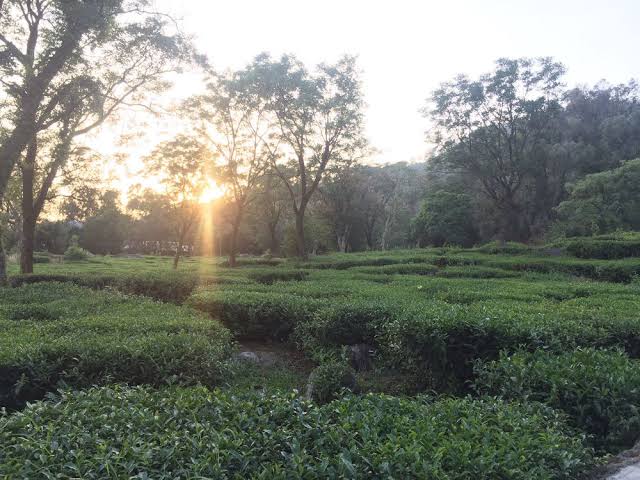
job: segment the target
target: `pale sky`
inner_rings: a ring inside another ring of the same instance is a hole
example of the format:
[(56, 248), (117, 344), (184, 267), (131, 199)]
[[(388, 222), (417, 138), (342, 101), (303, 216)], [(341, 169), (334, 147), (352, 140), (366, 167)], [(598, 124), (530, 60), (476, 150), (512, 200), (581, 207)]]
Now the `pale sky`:
[[(275, 56), (290, 52), (310, 66), (322, 62), (333, 62), (345, 53), (359, 56), (366, 102), (367, 136), (379, 153), (372, 162), (423, 161), (429, 148), (424, 137), (429, 124), (419, 111), (435, 87), (460, 73), (476, 76), (492, 69), (493, 63), (498, 57), (551, 56), (568, 67), (567, 83), (592, 85), (604, 78), (615, 84), (640, 77), (640, 0), (459, 0), (455, 1), (407, 0), (323, 0), (311, 2), (304, 0), (156, 0), (157, 7), (179, 18), (184, 32), (193, 35), (196, 46), (218, 70), (241, 68), (264, 50)], [(140, 182), (144, 173), (139, 159), (159, 141), (175, 133), (180, 119), (166, 117), (153, 121), (146, 128), (139, 125), (140, 117), (136, 114), (122, 119), (99, 133), (93, 145), (107, 155), (119, 149), (113, 142), (122, 134), (144, 130), (146, 136), (127, 148), (129, 159), (116, 167), (109, 161), (105, 170), (124, 194), (132, 184)], [(197, 93), (193, 77), (177, 78), (175, 89), (160, 100), (165, 103)]]
[(494, 60), (500, 57), (552, 56), (568, 67), (568, 84), (592, 84), (603, 78), (617, 84), (640, 76), (640, 0), (493, 0), (423, 1), (333, 0), (310, 1), (300, 0), (157, 0), (158, 6), (182, 18), (185, 32), (193, 34), (198, 48), (208, 55), (215, 68), (240, 68), (263, 50), (273, 54), (292, 53), (310, 65), (334, 61), (345, 53), (359, 56), (367, 104), (367, 134), (372, 144), (382, 152), (377, 160), (386, 162), (423, 160), (427, 148), (423, 135), (429, 124), (418, 112), (433, 89), (458, 73), (477, 75), (491, 69)]

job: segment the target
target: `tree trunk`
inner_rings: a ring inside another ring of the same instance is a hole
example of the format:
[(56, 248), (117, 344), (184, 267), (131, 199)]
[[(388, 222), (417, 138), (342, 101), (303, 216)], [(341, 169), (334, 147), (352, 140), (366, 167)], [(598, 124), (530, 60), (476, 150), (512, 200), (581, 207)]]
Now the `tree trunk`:
[(33, 273), (33, 264), (34, 242), (36, 222), (36, 213), (34, 207), (34, 185), (35, 163), (37, 152), (37, 144), (34, 138), (28, 145), (24, 162), (21, 169), (22, 173), (22, 232), (20, 256), (20, 269), (22, 274), (28, 274)]
[(304, 218), (305, 212), (304, 208), (300, 207), (295, 213), (296, 219), (296, 239), (297, 253), (299, 258), (306, 260), (308, 256), (306, 252), (305, 240), (304, 229)]
[(181, 239), (178, 243), (173, 261), (173, 270), (177, 270), (180, 257), (180, 256), (182, 252), (182, 241)]
[(275, 255), (279, 253), (280, 246), (277, 237), (277, 224), (275, 223), (269, 223), (270, 245), (271, 253)]
[(0, 287), (6, 286), (8, 283), (7, 271), (6, 262), (6, 256), (4, 248), (4, 243), (2, 239), (3, 232), (0, 228)]
[(230, 267), (236, 267), (237, 263), (236, 259), (237, 253), (237, 237), (239, 229), (239, 223), (240, 223), (238, 219), (233, 223), (232, 228), (229, 256), (228, 262)]

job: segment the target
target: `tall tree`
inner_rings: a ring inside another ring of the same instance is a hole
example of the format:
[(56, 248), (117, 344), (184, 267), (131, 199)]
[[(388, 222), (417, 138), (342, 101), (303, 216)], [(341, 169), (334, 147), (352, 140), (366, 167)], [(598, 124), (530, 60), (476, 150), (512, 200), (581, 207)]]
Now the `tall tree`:
[(145, 160), (150, 173), (158, 175), (169, 199), (169, 210), (168, 215), (173, 226), (176, 244), (173, 268), (177, 269), (187, 239), (197, 224), (202, 212), (200, 198), (208, 183), (207, 167), (212, 160), (212, 154), (202, 143), (192, 137), (184, 135), (178, 135), (174, 139), (160, 143)]
[(267, 109), (267, 103), (262, 96), (256, 94), (256, 89), (250, 87), (251, 73), (247, 70), (231, 73), (213, 75), (207, 86), (207, 94), (192, 98), (186, 105), (194, 113), (200, 124), (200, 131), (210, 142), (217, 157), (213, 172), (215, 180), (226, 187), (226, 194), (229, 199), (231, 226), (231, 237), (229, 253), (229, 266), (236, 267), (238, 233), (249, 204), (255, 200), (258, 184), (270, 164), (271, 150), (267, 144), (269, 140), (269, 119)]
[(547, 135), (561, 109), (560, 98), (564, 67), (548, 58), (533, 59), (501, 59), (497, 61), (495, 70), (473, 81), (462, 75), (451, 82), (445, 83), (432, 94), (433, 107), (424, 111), (434, 121), (439, 152), (436, 158), (444, 167), (468, 173), (476, 178), (483, 194), (492, 202), (501, 219), (500, 234), (503, 240), (527, 240), (530, 235), (530, 228), (520, 196), (530, 174), (538, 168), (540, 158), (546, 158), (542, 149)]
[(276, 130), (275, 143), (266, 142), (273, 147), (271, 158), (273, 167), (287, 187), (295, 220), (297, 255), (302, 258), (307, 258), (304, 229), (305, 212), (329, 165), (348, 160), (355, 149), (362, 147), (363, 101), (360, 80), (355, 58), (344, 57), (334, 65), (319, 65), (316, 71), (312, 73), (295, 57), (285, 56), (276, 61), (264, 54), (256, 58), (249, 70), (262, 97), (268, 101), (268, 108), (275, 117)]
[[(28, 178), (31, 171), (30, 159), (37, 158), (38, 134), (54, 126), (61, 134), (57, 157), (50, 162), (51, 171), (42, 178), (55, 178), (73, 138), (97, 127), (122, 104), (138, 103), (140, 88), (159, 79), (159, 75), (167, 70), (167, 59), (182, 55), (184, 44), (181, 35), (165, 35), (166, 17), (151, 11), (149, 0), (5, 0), (0, 3), (0, 80), (3, 91), (9, 100), (4, 107), (10, 119), (6, 132), (0, 140), (0, 202), (4, 194), (12, 171), (31, 144), (31, 151), (25, 169)], [(92, 92), (92, 108), (81, 113), (71, 106), (86, 105), (82, 100), (88, 90)], [(35, 209), (26, 199), (24, 204), (28, 211)], [(35, 212), (27, 212), (29, 224)]]

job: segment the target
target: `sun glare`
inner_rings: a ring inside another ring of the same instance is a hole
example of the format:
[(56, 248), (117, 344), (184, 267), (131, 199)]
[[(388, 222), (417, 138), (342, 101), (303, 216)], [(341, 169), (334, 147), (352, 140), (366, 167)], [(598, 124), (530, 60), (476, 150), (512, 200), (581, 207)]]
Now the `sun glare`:
[(200, 196), (200, 203), (208, 203), (221, 197), (225, 194), (224, 188), (220, 186), (214, 181), (210, 181), (208, 185), (204, 190)]

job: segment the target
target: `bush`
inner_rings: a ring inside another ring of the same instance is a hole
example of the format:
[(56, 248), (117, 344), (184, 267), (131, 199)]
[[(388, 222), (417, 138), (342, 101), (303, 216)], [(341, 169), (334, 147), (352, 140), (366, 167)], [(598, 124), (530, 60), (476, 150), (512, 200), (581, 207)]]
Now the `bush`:
[(634, 240), (604, 240), (596, 239), (582, 238), (574, 240), (568, 240), (564, 243), (567, 253), (575, 257), (582, 258), (611, 259), (619, 259), (629, 257), (640, 257), (640, 239)]
[(216, 290), (211, 291), (201, 290), (192, 295), (187, 302), (189, 306), (202, 310), (219, 319), (240, 339), (260, 339), (269, 338), (277, 340), (285, 340), (292, 332), (296, 323), (310, 318), (314, 311), (320, 306), (320, 302), (302, 298), (292, 295), (275, 293), (265, 294), (254, 292)]
[(231, 354), (231, 345), (228, 331), (206, 316), (188, 309), (134, 297), (129, 297), (113, 292), (95, 292), (69, 284), (47, 283), (0, 289), (0, 407), (20, 408), (26, 402), (42, 398), (47, 393), (63, 385), (79, 388), (114, 382), (159, 385), (175, 382), (188, 384), (200, 382), (213, 385), (219, 382), (224, 371), (224, 362)]
[(179, 304), (183, 303), (197, 286), (197, 280), (195, 276), (172, 272), (157, 273), (123, 274), (112, 274), (114, 275), (89, 273), (61, 274), (39, 274), (15, 275), (10, 278), (10, 286), (15, 287), (25, 285), (48, 282), (55, 282), (70, 283), (80, 286), (96, 289), (112, 288), (126, 294), (146, 296), (158, 300)]
[(640, 361), (629, 359), (622, 351), (608, 351), (589, 349), (578, 349), (577, 351), (555, 355), (544, 351), (518, 352), (510, 356), (503, 353), (497, 361), (477, 365), (475, 386), (479, 392), (502, 396), (509, 399), (541, 401), (568, 414), (574, 425), (593, 435), (592, 442), (599, 449), (615, 452), (633, 446), (640, 436)]
[(502, 243), (497, 241), (493, 241), (483, 245), (475, 249), (476, 251), (488, 254), (525, 254), (530, 252), (531, 248), (527, 245), (522, 243), (509, 241)]
[(212, 392), (202, 387), (162, 389), (115, 387), (63, 394), (52, 401), (31, 405), (22, 412), (0, 419), (0, 474), (9, 478), (120, 478), (145, 477), (157, 479), (188, 478), (489, 478), (541, 480), (578, 478), (593, 466), (593, 457), (553, 411), (539, 405), (509, 404), (494, 399), (474, 400), (466, 399), (414, 400), (375, 395), (342, 398), (325, 406), (317, 406), (294, 395), (235, 394), (218, 390)]
[(305, 271), (282, 271), (274, 270), (263, 272), (260, 271), (248, 273), (248, 277), (259, 283), (270, 285), (276, 282), (297, 281), (301, 281), (305, 280), (309, 273)]
[(64, 254), (65, 261), (69, 261), (73, 262), (78, 261), (86, 261), (89, 257), (89, 252), (85, 250), (78, 246), (72, 246), (68, 247)]
[(36, 252), (33, 256), (33, 260), (34, 264), (46, 264), (50, 263), (50, 258), (48, 254), (49, 253), (44, 252), (44, 253), (40, 252)]
[(343, 362), (330, 362), (319, 366), (313, 370), (309, 377), (307, 387), (307, 398), (321, 404), (327, 403), (337, 398), (344, 389), (354, 392), (357, 390), (356, 378), (354, 370)]

